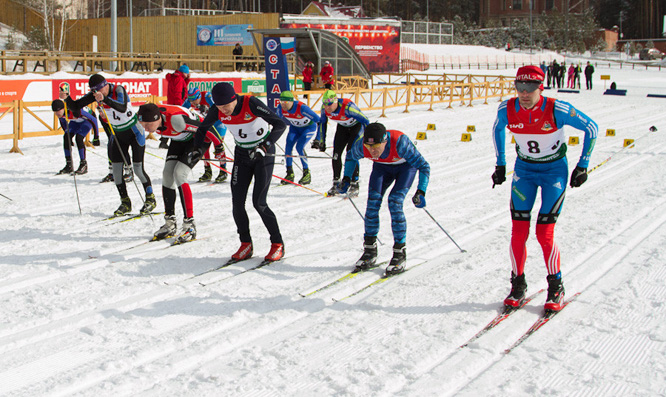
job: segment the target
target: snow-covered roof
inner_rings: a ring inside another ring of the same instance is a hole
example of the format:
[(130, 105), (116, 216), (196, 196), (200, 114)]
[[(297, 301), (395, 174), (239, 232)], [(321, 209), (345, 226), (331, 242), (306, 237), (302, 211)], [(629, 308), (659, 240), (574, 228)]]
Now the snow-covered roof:
[(330, 6), (321, 2), (313, 1), (304, 9), (303, 13), (312, 12), (311, 7), (317, 8), (323, 15), (331, 17), (346, 18), (360, 18), (365, 16), (361, 6), (344, 6), (340, 4), (336, 6)]

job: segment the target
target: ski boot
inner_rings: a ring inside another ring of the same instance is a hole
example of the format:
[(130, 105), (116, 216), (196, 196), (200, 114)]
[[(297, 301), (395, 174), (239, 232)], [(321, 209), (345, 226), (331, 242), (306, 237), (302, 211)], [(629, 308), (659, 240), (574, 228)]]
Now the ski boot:
[(405, 243), (395, 243), (393, 249), (393, 256), (389, 264), (386, 269), (386, 275), (389, 276), (397, 274), (404, 272), (405, 268), (406, 256), (406, 252)]
[(216, 177), (215, 182), (216, 183), (221, 183), (227, 180), (227, 174), (225, 171), (221, 170), (218, 176)]
[(76, 175), (82, 175), (87, 173), (88, 171), (87, 161), (82, 159), (78, 168), (75, 172)]
[(280, 243), (272, 243), (271, 246), (269, 253), (265, 256), (264, 260), (267, 261), (274, 262), (272, 261), (277, 261), (283, 258), (284, 254), (284, 244)]
[(252, 242), (241, 242), (241, 245), (237, 252), (231, 256), (233, 261), (240, 261), (248, 259), (253, 256), (253, 247)]
[(365, 236), (364, 239), (364, 252), (360, 259), (355, 263), (355, 269), (351, 272), (355, 273), (373, 268), (377, 266), (376, 262), (377, 256), (377, 252), (376, 236)]
[(176, 215), (165, 215), (165, 224), (155, 233), (153, 237), (153, 241), (160, 240), (171, 237), (175, 236), (177, 226), (176, 223)]
[(297, 182), (302, 185), (306, 185), (311, 183), (311, 174), (309, 169), (307, 168), (306, 167), (303, 171), (303, 175), (301, 179)]
[(286, 181), (290, 181), (293, 182), (295, 176), (292, 167), (287, 167), (287, 173), (284, 179), (285, 180), (281, 180), (281, 185), (286, 185), (290, 183)]
[(212, 170), (210, 166), (204, 166), (205, 168), (204, 174), (200, 177), (198, 181), (201, 182), (206, 182), (211, 181), (212, 177)]
[(124, 182), (129, 182), (133, 181), (133, 172), (131, 166), (124, 166), (124, 170), (123, 179), (126, 181)]
[(546, 302), (544, 306), (545, 311), (547, 312), (551, 311), (556, 312), (561, 310), (564, 299), (565, 293), (561, 278), (561, 273), (559, 272), (556, 274), (547, 276), (548, 288), (548, 292)]
[(67, 159), (66, 162), (66, 166), (57, 173), (56, 175), (66, 174), (70, 174), (73, 172), (74, 172), (72, 165), (72, 161), (71, 159)]
[(338, 179), (334, 179), (333, 182), (333, 184), (331, 188), (326, 194), (327, 197), (330, 197), (334, 196), (338, 194), (338, 190), (337, 190), (339, 183), (340, 185), (340, 180)]
[(357, 197), (359, 194), (359, 184), (358, 180), (356, 181), (352, 181), (350, 184), (347, 194), (348, 197)]
[(118, 208), (114, 213), (115, 218), (116, 217), (124, 215), (130, 212), (132, 207), (131, 205), (131, 201), (129, 197), (122, 197), (121, 200), (121, 204)]
[(504, 301), (504, 306), (515, 308), (520, 307), (526, 296), (527, 286), (524, 273), (517, 277), (512, 271), (511, 276), (511, 281), (512, 287), (510, 293)]
[(144, 204), (140, 211), (140, 214), (144, 214), (142, 215), (149, 214), (156, 206), (156, 199), (154, 193), (151, 193), (146, 195), (146, 199)]
[(113, 182), (114, 180), (113, 174), (111, 173), (108, 174), (108, 175), (103, 178), (100, 182), (101, 183), (109, 182)]
[(196, 228), (194, 218), (190, 217), (191, 218), (184, 218), (183, 223), (182, 229), (180, 234), (175, 240), (174, 244), (180, 244), (188, 242), (196, 239)]

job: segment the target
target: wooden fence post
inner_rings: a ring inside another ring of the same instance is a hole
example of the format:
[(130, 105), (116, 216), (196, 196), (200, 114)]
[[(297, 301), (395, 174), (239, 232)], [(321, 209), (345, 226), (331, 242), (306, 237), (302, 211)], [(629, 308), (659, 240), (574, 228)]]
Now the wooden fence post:
[(474, 83), (471, 82), (469, 83), (470, 87), (470, 98), (469, 102), (468, 107), (473, 107), (473, 104), (472, 104), (474, 97)]
[(430, 86), (431, 91), (430, 106), (429, 111), (433, 111), (434, 95), (435, 90), (437, 86), (433, 85)]
[(388, 90), (387, 87), (384, 87), (382, 92), (383, 100), (382, 109), (382, 113), (380, 116), (380, 118), (386, 117), (385, 114), (385, 112), (387, 104), (387, 95)]
[(490, 88), (490, 84), (487, 80), (485, 83), (485, 99), (484, 104), (488, 105), (488, 99)]
[(18, 141), (20, 138), (21, 129), (20, 131), (20, 122), (19, 115), (20, 107), (19, 100), (14, 100), (12, 106), (13, 110), (13, 146), (10, 150), (10, 153), (18, 153), (23, 154), (18, 145)]
[(408, 111), (410, 100), (411, 102), (411, 84), (408, 84), (407, 87), (407, 91), (406, 104), (405, 111), (404, 109), (403, 113), (409, 113), (409, 109)]

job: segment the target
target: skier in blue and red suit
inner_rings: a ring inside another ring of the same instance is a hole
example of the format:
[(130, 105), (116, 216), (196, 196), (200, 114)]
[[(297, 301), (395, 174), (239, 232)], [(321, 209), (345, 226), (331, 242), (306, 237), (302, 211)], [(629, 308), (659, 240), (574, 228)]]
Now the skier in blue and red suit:
[[(207, 115), (210, 109), (214, 104), (211, 93), (207, 91), (201, 92), (198, 87), (193, 87), (188, 90), (188, 99), (181, 105), (188, 109), (192, 109), (204, 117)], [(218, 145), (214, 145), (214, 150), (215, 158), (222, 159), (226, 158), (224, 146), (224, 138), (228, 129), (218, 119), (209, 129), (221, 137), (222, 142)], [(206, 182), (212, 180), (212, 169), (209, 161), (205, 161), (210, 158), (210, 148), (208, 148), (203, 159), (204, 169), (204, 174), (199, 178), (199, 182)], [(214, 183), (221, 183), (225, 181), (229, 172), (226, 168), (226, 163), (220, 164), (220, 171)]]
[[(289, 132), (287, 136), (285, 149), (287, 174), (285, 179), (293, 182), (295, 177), (292, 166), (293, 158), (291, 157), (294, 146), (296, 146), (296, 150), (300, 158), (303, 170), (303, 177), (297, 182), (302, 185), (311, 183), (311, 175), (304, 147), (317, 132), (320, 118), (311, 108), (296, 99), (291, 91), (283, 91), (280, 96), (280, 103), (277, 108), (277, 114), (286, 121), (289, 128)], [(282, 184), (287, 184), (288, 182), (282, 180)]]
[(547, 312), (561, 310), (564, 296), (560, 267), (560, 253), (554, 239), (554, 227), (563, 205), (568, 177), (567, 149), (563, 127), (567, 125), (585, 132), (582, 153), (571, 175), (570, 187), (580, 187), (587, 179), (587, 169), (598, 132), (598, 124), (566, 102), (542, 96), (544, 73), (538, 66), (525, 66), (518, 69), (515, 84), (518, 96), (501, 103), (493, 129), (493, 137), (497, 160), (495, 170), (492, 176), (493, 186), (502, 184), (506, 180), (505, 129), (509, 129), (514, 134), (517, 155), (512, 183), (511, 203), (512, 231), (510, 250), (512, 263), (511, 292), (503, 303), (510, 307), (519, 307), (523, 302), (527, 288), (524, 271), (526, 256), (526, 243), (529, 233), (531, 214), (538, 188), (541, 188), (541, 207), (538, 214), (536, 229), (536, 237), (542, 248), (547, 270), (548, 294), (544, 308)]
[(354, 171), (360, 159), (369, 158), (374, 162), (368, 185), (368, 198), (365, 216), (364, 253), (357, 263), (355, 271), (362, 271), (376, 266), (377, 250), (376, 240), (379, 229), (379, 212), (384, 194), (393, 183), (393, 187), (388, 197), (388, 204), (391, 217), (391, 225), (394, 238), (393, 256), (386, 270), (387, 276), (404, 271), (406, 258), (406, 221), (403, 211), (403, 202), (414, 180), (417, 170), (419, 174), (418, 186), (412, 200), (416, 207), (421, 208), (426, 206), (425, 193), (429, 182), (430, 166), (411, 141), (404, 133), (396, 130), (386, 130), (385, 126), (379, 123), (371, 123), (365, 129), (363, 134), (353, 144), (347, 155), (344, 170), (344, 176), (338, 187), (338, 193), (346, 193), (351, 183)]
[(70, 174), (74, 172), (73, 168), (72, 151), (72, 139), (75, 138), (77, 148), (80, 160), (79, 166), (75, 173), (78, 175), (86, 174), (88, 170), (86, 156), (86, 150), (84, 140), (91, 130), (93, 130), (94, 138), (99, 140), (99, 133), (96, 117), (85, 110), (78, 110), (74, 112), (70, 110), (67, 111), (68, 115), (65, 115), (65, 105), (62, 100), (57, 99), (52, 102), (51, 107), (57, 117), (64, 132), (63, 139), (63, 147), (66, 160), (66, 166), (57, 174)]

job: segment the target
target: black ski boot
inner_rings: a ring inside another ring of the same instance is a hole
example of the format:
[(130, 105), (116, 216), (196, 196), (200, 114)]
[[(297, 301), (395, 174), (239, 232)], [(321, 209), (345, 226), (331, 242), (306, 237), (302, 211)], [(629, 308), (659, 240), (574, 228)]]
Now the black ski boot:
[(70, 174), (75, 171), (73, 169), (73, 164), (71, 158), (67, 158), (66, 161), (66, 166), (57, 173), (57, 175), (66, 174)]
[(88, 171), (87, 161), (82, 159), (78, 168), (75, 172), (76, 175), (82, 175), (87, 173)]
[(290, 184), (290, 183), (286, 181), (290, 181), (293, 182), (295, 177), (295, 175), (292, 167), (287, 167), (287, 173), (284, 179), (285, 180), (281, 180), (280, 184), (285, 185)]
[(200, 177), (198, 181), (201, 182), (206, 182), (211, 181), (212, 177), (212, 170), (210, 166), (204, 166), (205, 168), (204, 174)]
[(358, 180), (356, 181), (352, 181), (350, 184), (347, 194), (348, 197), (357, 197), (359, 194), (359, 184)]
[(226, 168), (223, 168), (225, 170), (221, 170), (220, 171), (219, 175), (216, 177), (215, 182), (216, 183), (221, 183), (227, 180), (227, 173), (225, 172)]
[(303, 174), (302, 178), (297, 182), (302, 185), (306, 185), (311, 183), (311, 174), (309, 168), (307, 168), (303, 170)]
[(389, 264), (386, 269), (386, 275), (389, 276), (397, 274), (404, 272), (405, 268), (406, 256), (406, 250), (405, 243), (395, 243), (393, 249), (393, 256)]
[(552, 311), (556, 312), (561, 310), (564, 299), (565, 293), (561, 278), (561, 273), (559, 272), (556, 274), (547, 276), (548, 287), (548, 291), (547, 298), (544, 308), (547, 312)]
[(153, 241), (158, 240), (162, 240), (166, 238), (173, 237), (176, 233), (177, 229), (176, 220), (176, 215), (164, 215), (165, 223), (158, 231), (154, 233)]
[(331, 197), (339, 194), (337, 189), (339, 184), (340, 184), (340, 180), (338, 179), (334, 179), (333, 182), (333, 184), (331, 188), (326, 194), (327, 197)]
[(131, 205), (131, 201), (129, 197), (122, 197), (121, 200), (121, 204), (118, 208), (114, 213), (114, 216), (121, 216), (126, 214), (130, 212), (132, 207)]
[(376, 240), (376, 236), (364, 236), (364, 252), (360, 259), (356, 263), (353, 273), (355, 273), (377, 267), (376, 261), (378, 252), (377, 247)]
[(146, 195), (146, 199), (144, 204), (140, 211), (141, 214), (147, 214), (151, 212), (156, 206), (156, 199), (154, 193), (151, 193)]
[(517, 277), (512, 271), (511, 276), (511, 282), (512, 286), (510, 294), (505, 298), (504, 303), (505, 306), (515, 308), (520, 307), (526, 296), (527, 286), (524, 273)]

